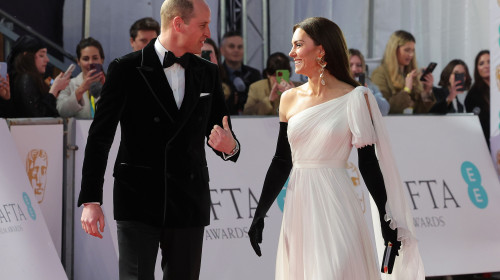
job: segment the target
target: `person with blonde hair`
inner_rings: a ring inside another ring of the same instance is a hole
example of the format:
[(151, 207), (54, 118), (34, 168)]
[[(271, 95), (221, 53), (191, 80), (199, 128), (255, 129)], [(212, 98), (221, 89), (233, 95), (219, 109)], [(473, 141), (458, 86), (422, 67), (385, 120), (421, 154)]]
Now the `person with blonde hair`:
[(421, 74), (418, 68), (415, 53), (415, 39), (413, 35), (406, 31), (398, 30), (391, 35), (387, 44), (382, 61), (380, 66), (375, 69), (372, 74), (371, 79), (379, 88), (385, 98), (390, 104), (390, 109), (389, 114), (416, 114), (427, 113), (434, 104), (435, 100), (432, 92), (432, 88), (434, 79), (431, 73), (426, 75), (423, 82), (420, 81)]

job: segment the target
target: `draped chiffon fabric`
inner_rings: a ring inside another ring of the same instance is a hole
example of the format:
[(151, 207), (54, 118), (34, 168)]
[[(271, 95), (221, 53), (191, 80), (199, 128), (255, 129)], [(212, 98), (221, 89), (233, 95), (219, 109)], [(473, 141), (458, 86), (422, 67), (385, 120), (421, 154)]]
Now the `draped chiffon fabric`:
[[(386, 206), (387, 220), (391, 220), (391, 228), (398, 228), (398, 240), (402, 240), (402, 247), (396, 261), (393, 274), (385, 279), (424, 279), (424, 271), (417, 245), (411, 216), (403, 190), (402, 182), (399, 176), (391, 150), (389, 140), (382, 117), (373, 94), (366, 87), (359, 87), (342, 96), (308, 108), (292, 116), (288, 121), (288, 137), (292, 153), (293, 165), (288, 185), (278, 248), (276, 267), (276, 280), (371, 279), (382, 279), (376, 259), (376, 254), (370, 236), (370, 232), (363, 216), (363, 212), (350, 177), (347, 172), (346, 166), (352, 147), (361, 147), (374, 144), (386, 187), (388, 199)], [(364, 96), (368, 97), (368, 104)]]

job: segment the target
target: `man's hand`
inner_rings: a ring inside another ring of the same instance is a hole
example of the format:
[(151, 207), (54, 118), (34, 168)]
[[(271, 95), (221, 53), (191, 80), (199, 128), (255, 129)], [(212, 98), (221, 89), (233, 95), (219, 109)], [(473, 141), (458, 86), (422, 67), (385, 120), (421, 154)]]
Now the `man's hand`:
[(226, 154), (230, 154), (236, 146), (236, 142), (234, 139), (228, 124), (228, 117), (224, 116), (222, 121), (223, 125), (223, 128), (215, 124), (214, 127), (211, 131), (209, 138), (208, 144), (213, 148), (218, 151), (222, 152)]
[[(81, 219), (82, 227), (85, 232), (91, 235), (102, 239), (103, 237), (100, 232), (103, 232), (105, 226), (104, 215), (101, 208), (99, 204), (86, 204), (83, 209)], [(99, 229), (97, 224), (99, 221)]]

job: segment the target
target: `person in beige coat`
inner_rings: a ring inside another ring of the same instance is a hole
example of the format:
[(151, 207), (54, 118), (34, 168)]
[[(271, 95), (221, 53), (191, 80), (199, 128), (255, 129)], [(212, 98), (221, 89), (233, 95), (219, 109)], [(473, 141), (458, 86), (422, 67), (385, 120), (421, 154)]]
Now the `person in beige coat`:
[(93, 118), (97, 101), (98, 101), (101, 89), (105, 81), (105, 76), (103, 71), (99, 71), (92, 69), (92, 65), (98, 64), (102, 65), (104, 61), (104, 53), (100, 42), (91, 37), (88, 37), (81, 40), (76, 49), (77, 54), (78, 64), (82, 72), (70, 81), (69, 85), (66, 89), (62, 90), (57, 99), (57, 109), (61, 117)]
[(412, 34), (402, 30), (398, 30), (392, 34), (387, 44), (381, 65), (374, 70), (371, 77), (373, 83), (378, 86), (384, 97), (390, 104), (390, 109), (389, 114), (417, 114), (428, 113), (430, 109), (434, 104), (435, 100), (432, 89), (434, 79), (431, 73), (427, 74), (422, 82), (420, 80), (421, 74), (418, 70), (415, 53), (415, 39)]
[(278, 110), (280, 102), (280, 93), (296, 86), (294, 82), (279, 84), (276, 81), (276, 70), (287, 70), (291, 72), (290, 62), (288, 56), (280, 52), (276, 52), (269, 56), (267, 62), (267, 66), (263, 73), (266, 78), (253, 83), (249, 86), (248, 98), (244, 108), (243, 115), (278, 115)]

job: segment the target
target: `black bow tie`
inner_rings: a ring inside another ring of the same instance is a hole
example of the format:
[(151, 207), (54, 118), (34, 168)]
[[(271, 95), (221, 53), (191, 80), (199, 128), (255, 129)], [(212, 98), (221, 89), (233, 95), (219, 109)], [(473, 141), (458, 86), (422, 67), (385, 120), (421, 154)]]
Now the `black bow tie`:
[(171, 66), (175, 63), (177, 63), (181, 65), (185, 70), (187, 66), (189, 59), (188, 53), (186, 53), (182, 56), (179, 58), (174, 55), (173, 52), (169, 51), (165, 53), (165, 54), (163, 62), (163, 68), (167, 68)]

